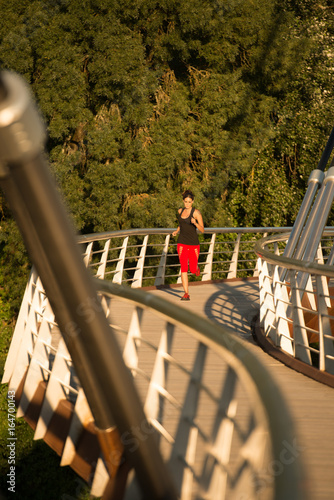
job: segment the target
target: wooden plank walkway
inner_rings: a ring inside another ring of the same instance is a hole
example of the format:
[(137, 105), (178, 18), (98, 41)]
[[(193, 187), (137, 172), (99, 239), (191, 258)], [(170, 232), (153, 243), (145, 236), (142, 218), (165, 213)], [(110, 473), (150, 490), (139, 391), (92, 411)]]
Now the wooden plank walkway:
[(258, 281), (226, 281), (219, 283), (194, 286), (190, 287), (191, 300), (187, 302), (179, 301), (182, 294), (182, 288), (174, 288), (155, 290), (150, 290), (150, 292), (197, 313), (205, 316), (212, 320), (229, 328), (244, 341), (251, 350), (268, 369), (280, 388), (287, 402), (294, 419), (297, 433), (295, 452), (301, 455), (305, 466), (309, 492), (311, 500), (332, 500), (334, 496), (334, 432), (333, 428), (334, 410), (334, 389), (294, 371), (265, 353), (254, 341), (251, 332), (251, 323), (259, 307)]

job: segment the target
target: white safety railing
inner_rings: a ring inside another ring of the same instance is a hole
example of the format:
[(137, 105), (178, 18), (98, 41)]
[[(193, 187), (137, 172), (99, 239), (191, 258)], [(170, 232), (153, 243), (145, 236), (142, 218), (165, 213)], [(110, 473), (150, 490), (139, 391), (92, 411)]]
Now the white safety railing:
[[(181, 282), (180, 269), (176, 246), (177, 239), (170, 236), (174, 229), (133, 229), (125, 231), (118, 231), (80, 236), (79, 238), (85, 263), (96, 277), (120, 284), (128, 284), (135, 288), (146, 286), (158, 286)], [(200, 238), (201, 245), (200, 250), (199, 265), (201, 272), (200, 280), (205, 281), (220, 279), (243, 278), (257, 276), (257, 257), (254, 251), (254, 245), (257, 240), (268, 234), (288, 231), (292, 228), (208, 228)]]
[(258, 261), (260, 296), (260, 323), (264, 334), (275, 346), (309, 366), (313, 366), (325, 373), (334, 374), (334, 287), (333, 249), (334, 229), (326, 228), (319, 244), (315, 262), (307, 262), (283, 256), (283, 252), (290, 234), (270, 236), (256, 243), (255, 249), (259, 257)]
[[(241, 341), (220, 326), (144, 291), (96, 280), (96, 285), (111, 328), (116, 335), (126, 364), (132, 373), (148, 419), (159, 436), (160, 451), (171, 472), (181, 499), (205, 499), (220, 500), (241, 497), (246, 494), (249, 499), (305, 499), (306, 492), (301, 490), (300, 462), (295, 453), (295, 435), (289, 413), (279, 391), (266, 370)], [(91, 495), (101, 496), (109, 480), (110, 468), (95, 441), (93, 418), (64, 342), (55, 322), (52, 310), (37, 274), (33, 271), (27, 287), (6, 364), (3, 382), (8, 382), (10, 391), (15, 392), (19, 406), (16, 416), (25, 416), (35, 427), (35, 439), (45, 439), (61, 456), (61, 465), (70, 465), (92, 484)], [(110, 458), (116, 469), (120, 460), (121, 446), (130, 436), (122, 435)], [(125, 499), (140, 499), (135, 480), (130, 475)], [(134, 431), (138, 440), (145, 439), (145, 432), (152, 432), (144, 427)], [(57, 424), (61, 423), (61, 437), (55, 436)], [(139, 444), (133, 439), (133, 448)]]

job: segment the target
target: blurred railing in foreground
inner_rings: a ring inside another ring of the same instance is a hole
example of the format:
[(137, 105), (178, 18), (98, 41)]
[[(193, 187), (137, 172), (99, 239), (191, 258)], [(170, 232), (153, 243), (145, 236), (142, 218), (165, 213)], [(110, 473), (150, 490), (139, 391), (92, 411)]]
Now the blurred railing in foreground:
[[(219, 500), (243, 497), (246, 493), (248, 499), (306, 499), (302, 486), (300, 458), (296, 452), (295, 431), (287, 407), (269, 373), (238, 338), (219, 326), (178, 306), (146, 292), (95, 279), (98, 292), (111, 328), (116, 335), (126, 364), (132, 373), (148, 420), (155, 430), (163, 458), (171, 472), (181, 500), (193, 498)], [(123, 445), (131, 439), (134, 451), (152, 430), (144, 425), (132, 432), (138, 439), (131, 438), (129, 432), (118, 437), (116, 429), (110, 429), (112, 445), (107, 460), (101, 452), (92, 415), (39, 277), (33, 270), (27, 288), (7, 360), (3, 382), (9, 382), (9, 391), (15, 391), (18, 406), (17, 416), (24, 416), (35, 430), (35, 439), (43, 439), (61, 455), (61, 465), (69, 465), (91, 484), (91, 495), (101, 496), (121, 461)], [(142, 498), (130, 473), (124, 499), (137, 499)], [(93, 312), (94, 303), (89, 309), (85, 308), (84, 313)]]
[[(180, 269), (176, 246), (177, 238), (170, 237), (174, 229), (134, 229), (79, 236), (85, 263), (96, 277), (120, 284), (128, 284), (135, 288), (146, 286), (158, 286), (181, 282)], [(292, 228), (206, 228), (204, 235), (200, 235), (201, 245), (199, 263), (202, 281), (230, 278), (244, 278), (258, 275), (257, 268), (257, 257), (254, 251), (254, 245), (257, 240), (268, 234), (286, 232)]]
[(315, 262), (308, 262), (286, 257), (283, 254), (289, 234), (269, 236), (256, 243), (255, 249), (259, 257), (258, 263), (260, 294), (260, 323), (265, 336), (269, 338), (274, 345), (310, 366), (314, 366), (322, 372), (334, 374), (334, 266), (334, 251), (333, 247), (334, 229), (326, 228), (323, 234), (319, 245)]

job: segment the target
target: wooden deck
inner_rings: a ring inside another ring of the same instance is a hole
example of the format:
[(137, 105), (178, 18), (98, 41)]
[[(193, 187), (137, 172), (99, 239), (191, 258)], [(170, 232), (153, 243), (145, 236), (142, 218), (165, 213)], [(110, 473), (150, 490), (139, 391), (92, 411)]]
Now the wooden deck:
[(155, 290), (150, 290), (150, 292), (206, 317), (229, 328), (244, 341), (252, 351), (267, 368), (273, 376), (285, 397), (294, 419), (297, 431), (295, 446), (291, 454), (301, 455), (305, 466), (310, 500), (332, 500), (334, 496), (334, 432), (333, 428), (334, 410), (334, 389), (293, 370), (265, 353), (254, 341), (251, 331), (251, 323), (259, 308), (259, 294), (257, 281), (226, 281), (224, 282), (204, 285), (203, 283), (189, 287), (191, 300), (187, 302), (179, 301), (182, 294), (182, 288), (174, 288)]

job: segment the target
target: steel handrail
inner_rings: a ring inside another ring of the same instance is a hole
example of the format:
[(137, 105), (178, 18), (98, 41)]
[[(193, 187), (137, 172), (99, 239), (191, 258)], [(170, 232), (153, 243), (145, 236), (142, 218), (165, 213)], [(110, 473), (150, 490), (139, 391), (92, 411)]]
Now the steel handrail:
[[(325, 275), (334, 279), (334, 270), (333, 266), (317, 263), (313, 261), (304, 261), (275, 254), (265, 248), (268, 244), (286, 241), (289, 237), (289, 233), (278, 235), (271, 235), (263, 238), (257, 241), (254, 246), (254, 250), (257, 255), (271, 264), (299, 271), (303, 271), (311, 274), (320, 275)], [(334, 236), (334, 228), (327, 227), (322, 236)]]
[[(119, 230), (96, 233), (83, 234), (79, 234), (77, 238), (78, 243), (87, 243), (97, 241), (103, 241), (111, 238), (131, 236), (137, 236), (149, 234), (150, 235), (164, 235), (171, 234), (176, 228), (130, 228), (132, 229)], [(260, 233), (273, 232), (277, 233), (286, 232), (292, 229), (292, 227), (226, 227), (220, 228), (204, 228), (204, 234), (210, 234), (239, 233), (243, 234), (252, 233)]]
[[(150, 285), (161, 286), (172, 283), (175, 277), (178, 283), (182, 282), (178, 257), (176, 252), (177, 238), (171, 239), (173, 228), (138, 228), (134, 229), (113, 231), (78, 236), (77, 241), (82, 248), (82, 253), (87, 267), (101, 279), (108, 277), (118, 284), (128, 282), (133, 287), (143, 287), (144, 281)], [(282, 228), (261, 227), (257, 228), (227, 228), (206, 228), (201, 243), (199, 266), (201, 271), (200, 278), (202, 282), (223, 277), (232, 278), (251, 276), (257, 276), (256, 262), (257, 258), (253, 250), (253, 243), (249, 239), (259, 238), (262, 234), (286, 232), (292, 229), (288, 227)]]
[[(254, 249), (259, 258), (258, 267), (259, 273), (260, 305), (259, 334), (266, 338), (279, 349), (280, 353), (287, 353), (298, 361), (298, 369), (302, 372), (333, 386), (334, 364), (333, 307), (333, 300), (332, 281), (334, 277), (334, 266), (325, 263), (324, 250), (326, 255), (330, 247), (319, 244), (317, 258), (320, 262), (298, 259), (276, 254), (267, 248), (274, 243), (276, 251), (279, 244), (288, 239), (288, 234), (267, 236), (256, 242)], [(334, 228), (326, 226), (321, 238), (334, 237)], [(326, 262), (332, 262), (333, 247)], [(285, 358), (288, 365), (290, 358)], [(303, 278), (302, 284), (299, 277)]]
[[(254, 410), (260, 413), (260, 406), (263, 405), (268, 422), (273, 456), (273, 463), (280, 463), (282, 459), (282, 443), (293, 443), (296, 436), (292, 419), (289, 411), (278, 387), (265, 367), (261, 364), (256, 356), (236, 337), (221, 325), (217, 325), (209, 320), (147, 292), (116, 284), (94, 278), (95, 285), (98, 293), (115, 297), (132, 302), (136, 307), (140, 306), (153, 310), (167, 320), (180, 325), (199, 341), (221, 354), (229, 365), (247, 381), (247, 388), (253, 395), (258, 404), (254, 404)], [(282, 473), (275, 475), (274, 479), (275, 485), (275, 500), (290, 498), (301, 499), (307, 498), (303, 485), (303, 474), (302, 465), (297, 459), (287, 466), (283, 468)]]

